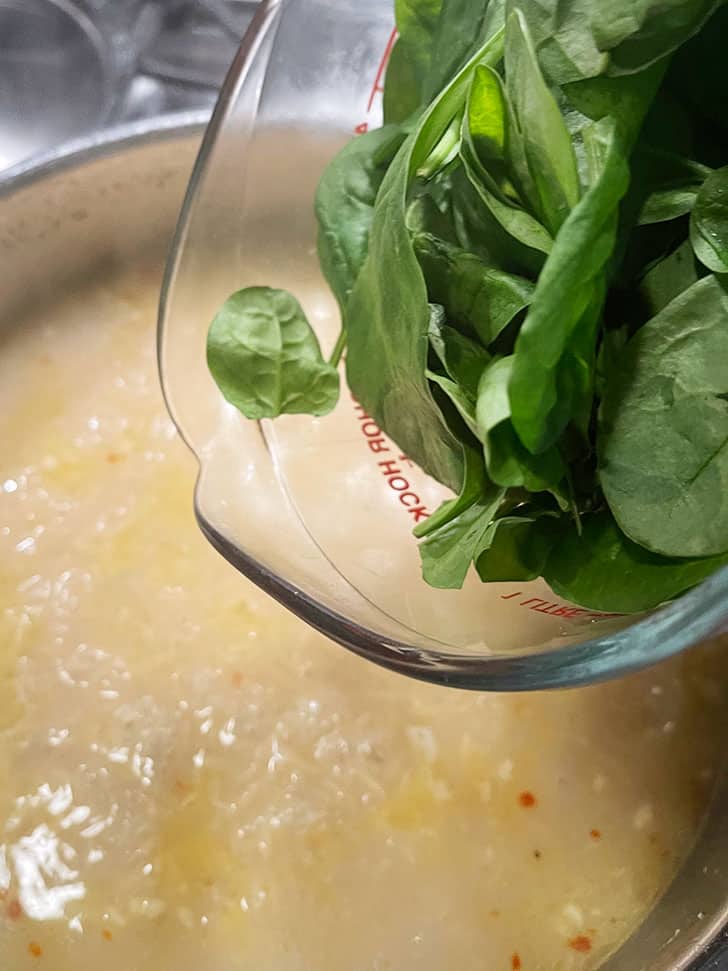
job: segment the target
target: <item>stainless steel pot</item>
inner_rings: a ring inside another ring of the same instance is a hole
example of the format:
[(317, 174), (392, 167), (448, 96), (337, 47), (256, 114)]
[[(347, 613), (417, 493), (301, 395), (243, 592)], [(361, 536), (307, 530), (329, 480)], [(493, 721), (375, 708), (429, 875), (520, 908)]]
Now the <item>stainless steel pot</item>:
[[(163, 262), (198, 145), (202, 118), (194, 114), (119, 129), (26, 165), (10, 178), (0, 179), (0, 328), (12, 326), (31, 301), (41, 301), (58, 290), (139, 261), (158, 267), (161, 282)], [(713, 808), (694, 850), (668, 892), (643, 925), (602, 971), (720, 971), (728, 968), (728, 777), (724, 777), (715, 796)]]

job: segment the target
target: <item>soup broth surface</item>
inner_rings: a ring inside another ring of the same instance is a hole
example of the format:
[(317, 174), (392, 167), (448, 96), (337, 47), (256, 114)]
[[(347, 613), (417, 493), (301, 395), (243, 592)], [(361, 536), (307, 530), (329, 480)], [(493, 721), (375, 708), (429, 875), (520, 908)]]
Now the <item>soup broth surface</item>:
[(622, 681), (578, 690), (526, 695), (469, 694), (419, 684), (377, 669), (313, 633), (244, 580), (206, 544), (191, 514), (195, 466), (165, 413), (156, 375), (154, 329), (158, 280), (153, 274), (125, 272), (63, 297), (8, 328), (0, 339), (0, 962), (2, 970), (105, 971), (471, 971), (589, 971), (598, 967), (644, 918), (692, 844), (719, 770), (726, 724), (726, 677), (719, 644), (704, 648)]

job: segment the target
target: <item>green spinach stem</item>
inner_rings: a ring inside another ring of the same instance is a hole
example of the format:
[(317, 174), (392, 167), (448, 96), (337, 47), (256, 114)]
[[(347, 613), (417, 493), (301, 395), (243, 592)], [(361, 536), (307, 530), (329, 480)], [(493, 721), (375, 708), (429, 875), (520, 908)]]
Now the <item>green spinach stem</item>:
[(342, 329), (338, 337), (329, 360), (329, 364), (333, 367), (337, 367), (340, 361), (347, 344), (347, 338), (346, 331)]

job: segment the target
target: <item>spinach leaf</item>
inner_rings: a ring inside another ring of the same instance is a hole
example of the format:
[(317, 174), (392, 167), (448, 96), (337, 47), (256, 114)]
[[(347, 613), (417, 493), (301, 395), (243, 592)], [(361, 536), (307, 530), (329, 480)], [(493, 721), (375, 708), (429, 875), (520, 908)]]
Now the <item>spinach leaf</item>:
[(252, 287), (237, 292), (228, 299), (213, 320), (207, 338), (207, 357), (209, 369), (225, 398), (247, 417), (253, 419), (273, 418), (285, 413), (298, 414), (325, 415), (335, 407), (339, 392), (339, 377), (336, 368), (323, 359), (318, 341), (298, 301), (289, 292), (263, 287)]
[(584, 516), (581, 535), (572, 526), (551, 547), (542, 575), (556, 595), (593, 610), (628, 614), (649, 610), (684, 593), (711, 575), (728, 561), (728, 556), (699, 559), (674, 559), (657, 555), (630, 541), (619, 529), (609, 511)]
[(442, 391), (454, 406), (460, 417), (473, 435), (477, 437), (477, 429), (475, 417), (475, 399), (463, 386), (447, 377), (427, 369), (426, 376), (431, 382)]
[(387, 66), (383, 96), (383, 120), (386, 125), (401, 123), (415, 113), (421, 106), (421, 80), (418, 69), (418, 63), (420, 51), (407, 48), (400, 37), (393, 46)]
[(431, 67), (433, 45), (443, 0), (395, 0), (395, 14), (398, 36), (387, 67), (384, 95), (384, 123), (395, 123), (404, 121), (423, 104), (425, 97), (424, 87)]
[(590, 28), (589, 19), (589, 0), (507, 0), (506, 17), (519, 9), (529, 26), (540, 63), (552, 83), (560, 85), (604, 74), (609, 59), (599, 50)]
[(429, 76), (425, 85), (426, 102), (432, 100), (451, 80), (462, 67), (487, 40), (504, 27), (505, 0), (443, 0), (440, 16), (437, 27)]
[(717, 170), (708, 176), (700, 189), (692, 212), (690, 226), (690, 236), (693, 248), (698, 259), (712, 272), (720, 274), (728, 273), (728, 166)]
[(639, 225), (648, 225), (680, 218), (690, 212), (694, 206), (701, 187), (711, 173), (711, 169), (693, 160), (667, 152), (657, 151), (649, 145), (641, 145), (632, 164), (633, 172), (636, 170), (645, 177), (644, 200), (641, 205), (638, 221)]
[(453, 244), (457, 244), (457, 234), (452, 211), (452, 174), (449, 170), (424, 183), (415, 183), (411, 191), (412, 198), (408, 205), (405, 218), (407, 228), (414, 240), (421, 233), (430, 235)]
[(476, 433), (483, 444), (487, 472), (491, 480), (498, 485), (511, 488), (524, 488), (533, 493), (550, 491), (564, 509), (568, 507), (568, 501), (563, 488), (566, 470), (557, 449), (552, 447), (540, 455), (533, 455), (526, 450), (515, 433), (511, 420), (511, 411), (508, 388), (512, 373), (513, 357), (506, 357), (493, 361), (483, 372), (478, 389), (476, 413)]
[(467, 126), (477, 155), (486, 166), (491, 162), (504, 163), (507, 156), (509, 113), (506, 94), (500, 77), (491, 67), (479, 66), (474, 73), (467, 105)]
[(598, 0), (589, 0), (591, 31), (600, 50), (609, 53), (609, 74), (632, 73), (666, 56), (695, 34), (721, 5), (724, 0), (610, 0), (609, 4)]
[(458, 517), (485, 494), (487, 483), (482, 455), (479, 450), (468, 444), (464, 445), (464, 472), (463, 481), (460, 492), (455, 498), (444, 501), (437, 510), (424, 521), (418, 524), (413, 531), (416, 538), (424, 538)]
[[(493, 194), (490, 200), (478, 173), (469, 170), (468, 160), (469, 147), (464, 140), (461, 144), (461, 165), (451, 168), (448, 174), (450, 186), (450, 216), (457, 244), (463, 249), (476, 255), (493, 268), (529, 278), (537, 276), (544, 262), (545, 254), (518, 241), (518, 229), (513, 236), (506, 228), (508, 216), (524, 211), (510, 205), (506, 205)], [(544, 241), (544, 246), (550, 248), (552, 241), (546, 230), (529, 216), (531, 225)], [(495, 216), (495, 212), (500, 212), (500, 219)]]
[(326, 168), (318, 185), (315, 202), (315, 209), (318, 222), (318, 255), (323, 272), (343, 311), (366, 257), (369, 236), (377, 193), (388, 167), (406, 136), (405, 130), (397, 126), (388, 126), (358, 136), (347, 144)]
[(579, 199), (580, 189), (576, 161), (570, 135), (556, 101), (544, 81), (533, 46), (527, 24), (520, 10), (515, 10), (507, 19), (505, 50), (506, 86), (514, 111), (531, 181), (535, 188), (538, 202), (538, 216), (554, 236)]
[(649, 269), (640, 283), (640, 291), (647, 303), (652, 317), (698, 280), (695, 257), (689, 240), (685, 240), (683, 244)]
[(557, 515), (526, 507), (515, 515), (506, 515), (493, 521), (489, 533), (487, 546), (476, 559), (476, 568), (482, 582), (527, 582), (541, 576), (551, 549), (558, 536), (559, 529)]
[(488, 184), (485, 173), (489, 174), (499, 194), (506, 200), (535, 210), (537, 206), (537, 192), (528, 168), (523, 139), (517, 123), (514, 111), (502, 79), (494, 69), (482, 65), (476, 71), (471, 84), (463, 127), (463, 140), (467, 143), (469, 159), (483, 181)]
[[(531, 251), (531, 263), (535, 262), (534, 255), (539, 262), (544, 258), (538, 254), (550, 254), (553, 244), (553, 240), (549, 232), (540, 222), (524, 209), (501, 198), (487, 173), (483, 170), (470, 145), (466, 140), (461, 143), (461, 159), (468, 178), (480, 199), (494, 219), (498, 222), (504, 231), (525, 250)], [(527, 257), (523, 256), (522, 261), (526, 264)]]
[(502, 55), (503, 32), (491, 37), (425, 112), (388, 169), (377, 198), (366, 260), (349, 299), (345, 317), (348, 337), (347, 372), (349, 385), (359, 401), (411, 459), (444, 484), (458, 491), (462, 478), (462, 447), (449, 428), (430, 391), (426, 374), (430, 312), (425, 282), (406, 224), (408, 191), (416, 173), (463, 106), (472, 73), (481, 62), (497, 63)]
[(652, 192), (645, 202), (639, 217), (639, 225), (646, 225), (673, 220), (689, 213), (694, 207), (699, 189), (699, 185), (695, 184), (689, 186), (657, 189)]
[(444, 173), (447, 169), (457, 158), (459, 153), (462, 125), (462, 112), (454, 116), (449, 125), (428, 157), (417, 170), (417, 177), (427, 181), (436, 175)]
[(661, 62), (635, 74), (618, 77), (592, 77), (564, 85), (561, 89), (562, 96), (561, 107), (577, 153), (581, 181), (584, 189), (594, 184), (596, 174), (593, 167), (593, 161), (586, 156), (589, 146), (583, 143), (589, 138), (588, 132), (593, 129), (592, 123), (611, 118), (626, 157), (634, 149), (639, 140), (654, 100), (659, 91), (666, 69), (665, 64)]
[(523, 137), (516, 118), (514, 110), (502, 79), (496, 71), (488, 67), (479, 67), (474, 76), (468, 100), (467, 113), (467, 123), (462, 137), (468, 146), (472, 165), (477, 158), (483, 168), (479, 172), (487, 171), (492, 175), (505, 198), (519, 204), (533, 212), (539, 208), (537, 190), (529, 170)]
[(440, 312), (431, 312), (429, 335), (430, 343), (446, 373), (452, 380), (458, 383), (474, 402), (477, 395), (478, 385), (482, 374), (490, 359), (490, 354), (477, 342), (444, 323), (444, 311), (439, 307)]
[(490, 487), (484, 494), (444, 525), (429, 534), (419, 547), (424, 579), (433, 587), (444, 589), (458, 589), (462, 587), (473, 560), (482, 552), (484, 541), (487, 545), (491, 523), (504, 497), (505, 490)]
[(693, 284), (636, 333), (626, 347), (620, 368), (607, 383), (601, 408), (599, 436), (600, 480), (606, 499), (620, 528), (630, 539), (653, 552), (676, 557), (708, 557), (728, 550), (728, 295), (712, 275)]
[(547, 74), (553, 82), (560, 85), (601, 75), (611, 76), (635, 73), (664, 58), (691, 37), (721, 5), (723, 0), (589, 0), (509, 0), (509, 8), (520, 7), (531, 28), (539, 57)]
[(567, 218), (539, 277), (529, 310), (516, 342), (510, 388), (510, 400), (514, 426), (519, 437), (528, 450), (535, 454), (544, 451), (555, 443), (573, 416), (577, 389), (582, 381), (573, 373), (574, 359), (569, 355), (570, 346), (584, 316), (592, 323), (598, 309), (595, 302), (604, 290), (604, 272), (615, 244), (619, 204), (629, 185), (629, 169), (613, 124), (609, 118), (592, 125), (588, 138), (595, 143), (592, 151), (599, 160), (601, 174)]
[(444, 306), (448, 320), (475, 333), (486, 347), (492, 344), (513, 319), (528, 306), (535, 286), (527, 279), (492, 268), (476, 256), (427, 233), (420, 233), (413, 236), (415, 250), (426, 279), (431, 300)]

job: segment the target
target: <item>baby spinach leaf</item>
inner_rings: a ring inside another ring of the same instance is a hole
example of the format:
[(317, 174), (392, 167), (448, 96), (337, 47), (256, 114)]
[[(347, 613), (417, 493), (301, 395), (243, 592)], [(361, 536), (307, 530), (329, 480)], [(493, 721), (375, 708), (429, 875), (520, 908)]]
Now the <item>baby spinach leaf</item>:
[[(475, 72), (468, 97), (462, 137), (468, 146), (468, 157), (483, 180), (483, 173), (488, 172), (498, 191), (506, 200), (536, 208), (536, 189), (529, 171), (522, 137), (516, 121), (514, 112), (501, 77), (494, 69), (482, 66)], [(476, 159), (480, 165), (475, 166)]]
[(506, 17), (516, 10), (520, 10), (529, 26), (540, 63), (552, 83), (562, 85), (604, 73), (609, 59), (598, 47), (590, 29), (588, 6), (591, 0), (512, 0), (507, 0)]
[(541, 576), (548, 556), (559, 532), (558, 521), (555, 514), (532, 509), (527, 506), (516, 515), (507, 515), (492, 521), (488, 545), (476, 559), (476, 568), (482, 582), (527, 582)]
[(584, 516), (581, 535), (571, 526), (553, 544), (542, 575), (556, 595), (593, 610), (628, 614), (649, 610), (678, 596), (698, 584), (728, 562), (728, 556), (699, 559), (675, 559), (657, 555), (630, 541), (620, 530), (609, 511)]
[(490, 359), (489, 353), (477, 342), (444, 323), (444, 313), (431, 313), (429, 334), (430, 343), (446, 373), (452, 380), (458, 383), (474, 402), (477, 395), (478, 385), (482, 374)]
[(504, 497), (505, 490), (490, 487), (483, 495), (444, 525), (429, 534), (419, 547), (422, 562), (423, 578), (433, 587), (444, 589), (458, 589), (462, 587), (473, 560), (479, 555), (487, 538), (491, 523)]
[(579, 200), (580, 188), (575, 156), (570, 136), (559, 108), (542, 75), (526, 22), (520, 10), (515, 10), (507, 19), (505, 50), (506, 87), (514, 109), (516, 122), (522, 140), (529, 173), (537, 194), (540, 218), (553, 236)]
[(383, 120), (386, 125), (400, 123), (415, 113), (421, 106), (421, 80), (418, 73), (418, 51), (413, 51), (404, 45), (400, 36), (393, 46), (387, 66), (383, 96)]
[[(515, 111), (500, 75), (494, 69), (483, 67), (476, 72), (469, 97), (468, 116), (468, 135), (476, 154), (488, 168), (489, 159), (496, 159), (492, 142), (490, 154), (486, 153), (482, 138), (487, 130), (487, 117), (494, 115), (499, 118), (498, 124), (503, 126), (503, 149), (500, 157), (515, 192), (515, 199), (531, 212), (538, 211), (538, 192), (530, 171), (523, 136), (516, 118)], [(510, 197), (514, 194), (509, 191), (506, 183), (506, 195)]]
[(469, 93), (463, 125), (461, 153), (472, 177), (477, 175), (477, 181), (501, 202), (509, 202), (518, 208), (526, 208), (530, 213), (538, 211), (538, 194), (528, 166), (523, 137), (519, 128), (513, 108), (501, 78), (494, 69), (481, 65), (474, 74)]
[(509, 0), (509, 8), (520, 7), (533, 32), (537, 50), (544, 69), (554, 83), (563, 84), (600, 75), (615, 75), (635, 73), (664, 58), (696, 33), (724, 0), (585, 0)]
[(700, 189), (692, 212), (690, 226), (690, 236), (693, 248), (698, 259), (711, 271), (719, 274), (728, 273), (728, 165), (715, 171), (707, 177)]
[(591, 31), (600, 50), (609, 52), (609, 74), (632, 73), (666, 56), (695, 34), (721, 5), (724, 0), (610, 0), (609, 4), (601, 0), (589, 0)]
[(587, 188), (593, 184), (598, 173), (584, 166), (584, 137), (592, 127), (593, 123), (610, 117), (626, 157), (633, 150), (640, 137), (651, 106), (658, 91), (666, 70), (665, 64), (661, 62), (635, 74), (617, 77), (596, 76), (566, 84), (560, 89), (563, 96), (561, 107), (575, 147), (578, 152), (580, 175), (583, 188)]
[(563, 488), (566, 470), (557, 449), (553, 447), (539, 455), (533, 455), (526, 450), (513, 429), (508, 389), (512, 373), (513, 357), (506, 357), (492, 362), (484, 371), (479, 384), (476, 411), (476, 434), (483, 443), (487, 472), (493, 482), (504, 487), (515, 488), (524, 488), (533, 493), (550, 491), (564, 509), (568, 507), (568, 501)]
[(426, 375), (429, 380), (441, 390), (452, 403), (465, 424), (473, 435), (477, 435), (477, 428), (475, 418), (475, 400), (463, 386), (447, 377), (427, 369)]
[(467, 125), (477, 153), (486, 166), (489, 161), (505, 162), (507, 150), (508, 109), (505, 92), (501, 79), (491, 67), (479, 66), (474, 74), (468, 98), (467, 111)]
[(710, 556), (728, 551), (728, 297), (717, 279), (711, 276), (692, 284), (635, 334), (624, 351), (621, 368), (607, 384), (602, 404), (599, 439), (600, 479), (605, 497), (623, 533), (643, 547), (666, 556)]
[(499, 197), (497, 188), (480, 164), (466, 140), (461, 143), (461, 157), (464, 169), (470, 182), (484, 205), (506, 233), (523, 248), (539, 254), (550, 254), (553, 244), (553, 239), (547, 229), (535, 218), (522, 208)]
[(510, 390), (510, 400), (514, 426), (519, 437), (528, 450), (535, 454), (544, 451), (556, 442), (573, 415), (574, 399), (568, 390), (574, 384), (569, 365), (570, 344), (585, 314), (590, 322), (595, 318), (595, 299), (604, 288), (603, 275), (615, 244), (619, 204), (629, 185), (629, 169), (611, 120), (594, 123), (590, 137), (598, 142), (603, 161), (601, 175), (574, 208), (559, 232), (553, 248), (539, 277), (529, 310), (516, 342)]
[(406, 136), (405, 130), (397, 126), (388, 126), (358, 136), (347, 144), (326, 168), (317, 188), (315, 207), (318, 224), (318, 254), (323, 273), (343, 310), (366, 257), (369, 236), (377, 193), (388, 167)]
[(420, 233), (413, 237), (415, 251), (426, 278), (430, 298), (445, 308), (447, 318), (457, 325), (474, 331), (486, 347), (492, 343), (512, 320), (529, 304), (535, 286), (527, 279), (492, 268), (476, 256), (427, 233)]
[(428, 157), (417, 170), (418, 179), (429, 180), (434, 176), (443, 173), (456, 160), (459, 153), (462, 127), (462, 112), (458, 112), (454, 117), (436, 145)]
[(413, 531), (416, 538), (424, 538), (458, 517), (484, 495), (487, 484), (482, 454), (479, 450), (466, 443), (464, 447), (464, 471), (463, 482), (460, 492), (455, 498), (444, 501), (437, 510), (424, 521), (417, 525)]
[(407, 228), (414, 241), (421, 233), (430, 235), (453, 245), (459, 245), (458, 233), (453, 206), (454, 191), (453, 184), (460, 179), (458, 167), (451, 167), (445, 172), (439, 173), (436, 177), (426, 182), (415, 181), (410, 190), (410, 200), (407, 207), (405, 220)]
[(492, 36), (425, 112), (390, 166), (379, 190), (369, 241), (368, 255), (351, 295), (345, 317), (348, 336), (347, 374), (350, 387), (360, 402), (414, 462), (443, 483), (458, 491), (462, 477), (462, 447), (449, 428), (431, 393), (426, 374), (430, 312), (426, 287), (406, 224), (408, 191), (417, 171), (462, 108), (473, 71), (482, 62), (496, 63), (502, 55), (503, 33)]
[(630, 195), (641, 196), (637, 201), (638, 225), (642, 226), (679, 219), (691, 211), (701, 187), (712, 170), (708, 167), (694, 160), (667, 150), (656, 149), (652, 143), (646, 140), (646, 131), (636, 147), (631, 164), (633, 176)]
[[(503, 203), (497, 197), (491, 212), (487, 195), (483, 195), (484, 186), (480, 183), (478, 175), (467, 171), (468, 165), (464, 156), (468, 148), (463, 141), (461, 145), (461, 157), (463, 164), (452, 169), (449, 174), (451, 188), (450, 201), (450, 213), (457, 244), (463, 249), (476, 255), (493, 268), (529, 278), (537, 276), (545, 260), (545, 254), (520, 242), (517, 238), (506, 230), (501, 222), (494, 214)], [(550, 245), (552, 241), (544, 228), (537, 224), (536, 228), (546, 240), (545, 245)], [(504, 220), (515, 211), (522, 211), (508, 205), (508, 212), (503, 215)]]
[(443, 0), (440, 16), (437, 27), (430, 72), (425, 87), (426, 101), (432, 100), (488, 39), (504, 27), (505, 0)]
[(690, 186), (656, 189), (646, 199), (639, 216), (639, 225), (646, 225), (673, 220), (689, 213), (695, 205), (700, 185), (695, 184)]
[(655, 315), (674, 299), (698, 280), (695, 257), (689, 240), (686, 239), (682, 245), (651, 267), (642, 280), (640, 286), (640, 291), (647, 303), (651, 316)]
[(209, 369), (225, 398), (247, 417), (253, 419), (273, 418), (285, 413), (298, 414), (325, 415), (335, 407), (339, 392), (339, 378), (337, 369), (323, 359), (318, 341), (298, 301), (289, 292), (263, 287), (252, 287), (233, 294), (225, 303), (212, 322), (207, 338), (207, 357)]
[(395, 123), (404, 121), (422, 105), (425, 99), (424, 85), (431, 67), (433, 45), (443, 0), (395, 0), (395, 14), (398, 36), (387, 67), (384, 95), (384, 123)]

